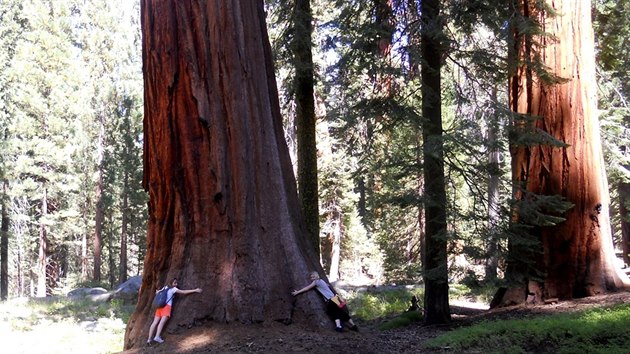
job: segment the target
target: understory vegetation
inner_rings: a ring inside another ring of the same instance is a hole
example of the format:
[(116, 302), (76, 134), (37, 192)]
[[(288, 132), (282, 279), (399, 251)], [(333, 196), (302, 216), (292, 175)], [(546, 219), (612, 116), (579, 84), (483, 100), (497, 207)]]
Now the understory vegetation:
[(3, 335), (3, 350), (9, 348), (7, 352), (14, 353), (115, 353), (123, 350), (123, 340), (126, 324), (135, 305), (128, 305), (116, 300), (104, 303), (95, 303), (88, 300), (73, 300), (63, 297), (49, 297), (44, 299), (36, 299), (18, 298), (0, 303), (0, 331)]
[[(530, 316), (516, 319), (485, 321), (473, 325), (460, 327), (430, 340), (424, 344), (427, 350), (443, 350), (451, 352), (518, 353), (625, 353), (630, 345), (630, 333), (627, 326), (630, 321), (630, 303), (609, 307), (593, 309), (577, 313)], [(88, 300), (72, 300), (62, 297), (51, 297), (44, 299), (15, 299), (0, 303), (0, 331), (5, 339), (2, 348), (10, 348), (12, 353), (116, 353), (122, 351), (125, 327), (134, 306), (115, 300), (104, 303), (95, 303)], [(355, 319), (380, 331), (394, 331), (410, 324), (418, 325), (422, 318), (421, 311), (409, 311), (411, 297), (415, 296), (422, 302), (423, 289), (418, 287), (405, 287), (401, 289), (348, 292), (348, 305)], [(454, 285), (451, 294), (453, 300), (466, 300), (483, 302), (483, 298), (473, 296), (460, 285)]]
[(630, 346), (630, 332), (627, 327), (630, 322), (630, 303), (606, 308), (592, 309), (577, 313), (565, 314), (555, 314), (542, 317), (484, 322), (476, 325), (458, 329), (433, 339), (426, 343), (426, 348), (447, 350), (452, 352), (511, 353), (627, 353)]

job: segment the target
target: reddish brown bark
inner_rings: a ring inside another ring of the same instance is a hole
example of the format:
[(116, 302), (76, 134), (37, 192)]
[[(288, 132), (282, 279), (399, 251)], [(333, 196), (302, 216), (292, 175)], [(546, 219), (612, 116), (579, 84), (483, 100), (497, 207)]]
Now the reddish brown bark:
[(307, 320), (321, 324), (327, 323), (320, 298), (314, 291), (293, 299), (289, 291), (305, 284), (308, 270), (321, 269), (314, 251), (308, 242), (297, 199), (297, 191), (282, 127), (262, 1), (207, 1), (178, 0), (160, 1), (142, 0), (141, 7), (145, 88), (145, 169), (144, 184), (149, 193), (149, 219), (143, 281), (137, 307), (128, 324), (125, 341), (126, 348), (143, 343), (152, 317), (151, 303), (156, 289), (173, 277), (178, 277), (181, 288), (201, 287), (204, 293), (179, 297), (176, 301), (169, 327), (192, 324), (200, 320), (252, 322)]
[[(559, 0), (548, 3), (559, 15), (553, 16), (536, 9), (533, 1), (519, 2), (523, 16), (539, 19), (543, 26), (543, 31), (555, 37), (534, 38), (541, 43), (539, 47), (533, 47), (534, 40), (518, 38), (516, 50), (522, 62), (541, 60), (550, 72), (567, 80), (560, 83), (546, 83), (528, 66), (519, 67), (510, 84), (511, 106), (515, 111), (540, 117), (535, 127), (570, 145), (565, 148), (542, 145), (514, 147), (512, 151), (514, 180), (529, 192), (545, 195), (561, 195), (575, 206), (565, 214), (566, 221), (554, 227), (540, 228), (538, 235), (544, 248), (544, 253), (538, 264), (545, 277), (540, 290), (530, 281), (530, 289), (513, 289), (502, 302), (523, 301), (528, 293), (540, 294), (543, 298), (569, 298), (587, 296), (614, 290), (628, 284), (627, 278), (614, 267), (609, 211), (610, 203), (601, 147), (596, 109), (596, 92), (593, 36), (590, 14), (590, 1)], [(524, 197), (519, 192), (515, 198)]]

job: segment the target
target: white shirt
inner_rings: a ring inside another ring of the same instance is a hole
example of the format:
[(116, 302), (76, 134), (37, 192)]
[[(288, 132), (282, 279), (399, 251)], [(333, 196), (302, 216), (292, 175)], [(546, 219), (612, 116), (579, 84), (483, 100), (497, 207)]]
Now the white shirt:
[(168, 289), (167, 294), (167, 305), (172, 306), (174, 297), (177, 290), (180, 290), (176, 287), (172, 287)]
[(312, 282), (314, 282), (317, 289), (326, 299), (326, 300), (330, 300), (334, 295), (327, 283), (321, 279), (317, 279)]

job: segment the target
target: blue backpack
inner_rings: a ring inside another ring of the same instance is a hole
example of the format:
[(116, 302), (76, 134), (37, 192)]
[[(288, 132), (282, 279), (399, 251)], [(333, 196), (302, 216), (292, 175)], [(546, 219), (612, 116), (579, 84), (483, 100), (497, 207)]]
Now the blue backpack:
[(170, 287), (165, 286), (165, 287), (158, 292), (155, 296), (154, 301), (153, 299), (153, 304), (156, 308), (160, 308), (166, 306), (166, 305), (171, 298), (167, 298)]

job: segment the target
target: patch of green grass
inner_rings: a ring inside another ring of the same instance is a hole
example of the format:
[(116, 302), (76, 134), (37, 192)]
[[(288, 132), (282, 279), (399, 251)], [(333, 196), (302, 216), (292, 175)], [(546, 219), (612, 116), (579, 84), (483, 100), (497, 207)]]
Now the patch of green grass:
[(390, 320), (385, 322), (378, 327), (381, 330), (386, 330), (398, 328), (407, 326), (413, 323), (419, 322), (423, 320), (423, 317), (420, 311), (409, 311), (397, 316)]
[(418, 299), (422, 299), (423, 293), (423, 289), (404, 289), (402, 290), (394, 290), (390, 291), (357, 293), (348, 300), (349, 307), (353, 311), (353, 315), (364, 320), (373, 320), (379, 318), (383, 318), (402, 313), (406, 311), (411, 306), (411, 298), (415, 295)]
[(473, 326), (458, 329), (428, 341), (425, 345), (430, 350), (446, 350), (457, 352), (511, 353), (600, 353), (604, 354), (627, 353), (630, 346), (630, 303), (607, 308), (595, 309), (573, 314), (559, 314), (535, 318), (486, 322)]

